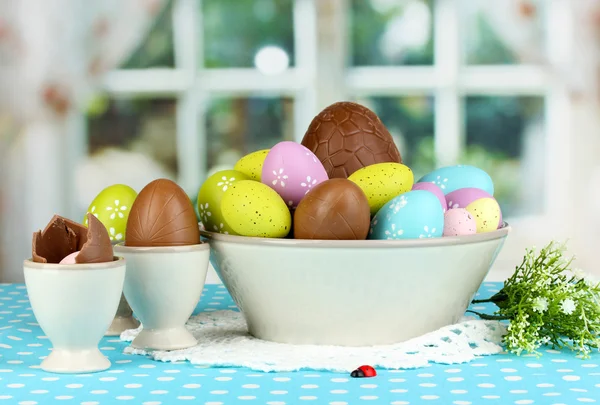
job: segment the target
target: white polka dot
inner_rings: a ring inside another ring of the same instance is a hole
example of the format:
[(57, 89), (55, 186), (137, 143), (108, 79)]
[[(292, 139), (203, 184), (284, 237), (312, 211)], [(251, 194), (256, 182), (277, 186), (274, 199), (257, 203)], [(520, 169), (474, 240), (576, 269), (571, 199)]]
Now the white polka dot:
[(160, 381), (172, 381), (176, 378), (172, 377), (157, 377), (157, 380)]
[[(263, 377), (263, 375), (259, 374), (247, 374), (246, 377), (256, 378)], [(311, 375), (305, 375), (305, 377), (314, 377)], [(321, 376), (316, 376), (319, 377)]]
[(284, 395), (288, 393), (288, 391), (282, 390), (273, 390), (275, 391), (270, 391), (271, 394), (276, 395)]
[(426, 378), (434, 377), (434, 375), (429, 373), (421, 373), (423, 374), (418, 374), (417, 377)]
[(194, 396), (178, 396), (177, 399), (182, 400), (193, 400), (197, 398)]
[(213, 378), (217, 381), (231, 381), (232, 379), (231, 377), (221, 376)]
[(597, 364), (593, 364), (589, 363), (587, 364), (583, 364), (582, 367), (587, 368), (595, 368), (599, 366)]
[(497, 359), (496, 362), (512, 362), (513, 360), (509, 358), (499, 358), (501, 359)]
[(92, 394), (106, 394), (109, 392), (106, 390), (93, 390), (89, 392)]
[(488, 364), (482, 363), (474, 363), (470, 365), (472, 366), (470, 367), (484, 367), (488, 366)]
[(150, 375), (146, 374), (133, 374), (133, 377), (147, 377)]
[(395, 401), (390, 404), (392, 405), (406, 405), (410, 404), (409, 402), (405, 401)]
[(517, 370), (513, 368), (502, 368), (500, 371), (504, 373), (512, 373), (517, 372)]
[(66, 388), (70, 388), (74, 389), (78, 388), (82, 388), (84, 386), (81, 384), (68, 384), (67, 383)]
[(577, 401), (582, 402), (589, 403), (593, 403), (597, 401), (591, 398), (577, 398)]
[[(285, 402), (277, 401), (271, 401), (266, 403), (268, 404), (266, 405), (286, 405), (286, 403)], [(219, 403), (219, 405), (222, 405), (222, 403)]]
[(543, 388), (547, 388), (554, 387), (554, 384), (546, 383), (539, 383), (541, 384), (537, 384), (536, 387)]
[(530, 368), (542, 368), (543, 366), (542, 364), (536, 363), (527, 363), (526, 366)]
[(260, 388), (260, 385), (254, 384), (246, 384), (241, 386), (243, 387), (241, 388), (251, 389), (255, 389)]
[(8, 339), (16, 341), (21, 341), (22, 339), (22, 338), (14, 336), (8, 335), (10, 336), (6, 336)]
[(32, 394), (45, 394), (49, 392), (46, 390), (33, 390), (29, 392)]
[(439, 399), (439, 396), (435, 395), (422, 395), (420, 398), (424, 400), (432, 400)]
[(581, 393), (589, 392), (585, 389), (575, 388), (571, 388), (568, 390), (575, 392), (583, 392)]
[(497, 395), (483, 395), (482, 398), (485, 399), (498, 399), (501, 397)]
[(182, 388), (193, 389), (199, 388), (202, 386), (199, 384), (186, 384), (182, 386), (184, 387)]
[[(348, 405), (348, 403), (343, 401), (332, 401), (334, 402), (329, 402), (329, 405)], [(285, 403), (280, 404), (283, 405), (285, 405)]]
[(363, 400), (376, 400), (380, 398), (377, 396), (361, 396), (360, 399)]
[(35, 401), (21, 401), (17, 404), (22, 405), (36, 405), (39, 403)]
[(175, 369), (172, 369), (168, 370), (164, 370), (164, 373), (168, 373), (173, 374), (180, 373), (180, 370)]
[(471, 405), (471, 402), (467, 401), (454, 401), (453, 404), (458, 405)]
[(302, 400), (314, 400), (319, 399), (315, 396), (300, 396), (299, 399)]
[(580, 377), (575, 375), (566, 375), (562, 377), (563, 380), (568, 381), (579, 381), (580, 379)]
[(277, 377), (273, 378), (273, 381), (282, 382), (286, 382), (291, 380), (290, 378), (286, 377)]
[[(378, 385), (376, 384), (363, 384), (359, 386), (362, 388), (369, 389), (373, 389), (378, 387)], [(319, 386), (315, 386), (316, 389)]]
[(73, 396), (70, 396), (63, 395), (59, 396), (56, 396), (55, 399), (60, 400), (68, 400), (73, 399)]
[(346, 378), (333, 378), (332, 377), (331, 382), (337, 382), (335, 383), (342, 382), (346, 382), (350, 381)]
[(100, 350), (111, 351), (116, 349), (113, 347), (100, 347)]
[(100, 403), (96, 401), (84, 401), (83, 403), (82, 401), (80, 405), (99, 405)]
[(112, 381), (116, 381), (118, 379), (115, 377), (102, 377), (98, 379), (101, 381), (108, 382)]
[(331, 390), (330, 393), (335, 394), (345, 394), (349, 392), (346, 390), (339, 389), (337, 390)]
[(446, 369), (445, 372), (448, 373), (459, 373), (463, 370), (456, 368), (452, 368), (454, 369)]
[(133, 361), (131, 360), (118, 360), (114, 362), (117, 364), (125, 364), (130, 363)]
[(136, 388), (141, 388), (142, 386), (142, 384), (138, 384), (135, 383), (131, 384), (127, 384), (123, 387), (131, 389)]
[(520, 405), (525, 405), (534, 403), (534, 401), (533, 400), (525, 399), (521, 399), (523, 400), (519, 400), (515, 401), (515, 404)]
[(306, 384), (301, 386), (302, 389), (314, 389), (319, 387), (318, 385), (312, 384)]
[(522, 377), (518, 376), (507, 376), (503, 378), (507, 381), (518, 381), (522, 380)]
[(10, 373), (14, 371), (10, 369), (0, 369), (0, 373)]
[(109, 370), (106, 372), (113, 374), (117, 374), (124, 373), (124, 370), (120, 370), (116, 369), (118, 370)]
[(136, 397), (130, 396), (117, 396), (116, 399), (119, 400), (131, 400), (135, 398)]
[(391, 390), (390, 391), (390, 392), (395, 393), (405, 393), (409, 391), (406, 389), (393, 389)]
[(34, 353), (32, 352), (17, 352), (17, 355), (22, 356), (32, 355)]
[(552, 359), (551, 362), (558, 363), (565, 363), (568, 361), (565, 359)]
[(569, 369), (557, 369), (556, 371), (560, 373), (570, 373), (574, 371), (575, 370)]
[(393, 378), (388, 380), (390, 381), (388, 382), (406, 382), (406, 379), (400, 378)]
[(254, 396), (238, 396), (237, 398), (241, 400), (252, 400), (257, 398)]
[(10, 360), (5, 363), (10, 364), (21, 364), (24, 362), (20, 360)]
[(561, 394), (557, 392), (547, 392), (549, 393), (545, 393), (542, 395), (547, 396), (560, 396)]
[(168, 394), (169, 391), (165, 390), (154, 390), (149, 392), (151, 393), (149, 394), (155, 395), (159, 395)]
[(13, 397), (10, 395), (0, 395), (0, 400), (10, 399)]
[(152, 364), (142, 364), (144, 365), (140, 365), (139, 368), (155, 368), (156, 366)]
[(209, 394), (219, 395), (228, 394), (229, 391), (225, 390), (214, 390), (209, 392), (211, 393)]
[(422, 383), (420, 384), (419, 385), (419, 386), (428, 388), (435, 387), (438, 385), (434, 383)]
[(223, 402), (205, 402), (205, 404), (203, 405), (223, 405)]
[(229, 369), (224, 369), (219, 371), (221, 372), (219, 373), (228, 374), (232, 374), (237, 372), (237, 370)]
[(447, 381), (453, 382), (457, 382), (464, 381), (464, 378), (460, 377), (449, 377), (451, 378), (447, 378)]
[(526, 390), (510, 390), (509, 392), (512, 394), (525, 394), (529, 392)]
[(495, 385), (490, 383), (482, 383), (477, 385), (479, 386), (477, 387), (484, 388), (495, 388)]
[(15, 383), (11, 384), (7, 384), (6, 386), (9, 388), (21, 388), (25, 386), (24, 384), (18, 383)]
[(451, 390), (450, 393), (455, 394), (465, 394), (469, 392), (466, 390), (462, 390), (462, 389), (460, 390)]

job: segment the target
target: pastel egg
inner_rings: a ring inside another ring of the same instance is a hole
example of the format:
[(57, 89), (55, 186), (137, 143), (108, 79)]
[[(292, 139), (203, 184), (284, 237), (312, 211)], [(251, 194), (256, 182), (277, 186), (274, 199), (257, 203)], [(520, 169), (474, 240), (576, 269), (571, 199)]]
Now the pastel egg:
[(137, 196), (137, 192), (129, 186), (121, 184), (115, 184), (105, 188), (93, 199), (88, 208), (82, 222), (87, 228), (88, 224), (87, 214), (90, 213), (96, 217), (107, 229), (111, 242), (115, 243), (122, 242), (125, 237), (127, 222), (131, 208)]
[(415, 183), (412, 188), (412, 190), (421, 190), (428, 191), (432, 193), (437, 197), (445, 213), (447, 209), (447, 205), (446, 200), (444, 193), (440, 187), (433, 183), (428, 183), (424, 182), (422, 183)]
[[(463, 188), (454, 191), (446, 195), (447, 209), (458, 208), (466, 208), (475, 201), (482, 199), (490, 199), (494, 202), (489, 202), (484, 206), (492, 208), (487, 214), (497, 215), (498, 219), (496, 230), (502, 226), (503, 220), (501, 210), (498, 204), (492, 195), (485, 191), (477, 188)], [(486, 214), (486, 220), (490, 220), (489, 216)], [(492, 225), (486, 225), (487, 228)]]
[(230, 227), (235, 234), (254, 237), (284, 238), (291, 230), (291, 214), (285, 202), (273, 189), (262, 183), (250, 180), (243, 180), (234, 182), (222, 197), (220, 208), (224, 222)]
[(80, 252), (79, 250), (68, 255), (62, 259), (59, 263), (60, 264), (76, 264), (76, 258)]
[(470, 212), (463, 208), (456, 208), (447, 210), (444, 216), (444, 225), (443, 236), (452, 236), (471, 235), (477, 233), (477, 224), (475, 218), (470, 213)]
[(227, 234), (236, 234), (224, 219), (220, 208), (223, 195), (230, 189), (232, 185), (241, 180), (247, 180), (250, 178), (245, 174), (235, 170), (223, 170), (213, 174), (204, 182), (199, 191), (197, 201), (197, 207), (201, 222), (205, 230)]
[(295, 208), (303, 197), (316, 185), (328, 179), (327, 173), (323, 165), (317, 158), (314, 153), (301, 144), (289, 141), (285, 141), (277, 144), (269, 151), (264, 161), (261, 177), (261, 182), (269, 186), (279, 194), (290, 208)]
[(439, 168), (433, 171), (419, 179), (418, 183), (425, 182), (433, 183), (440, 187), (445, 195), (458, 189), (465, 188), (478, 188), (483, 190), (492, 195), (494, 194), (494, 187), (493, 182), (489, 174), (479, 168), (468, 165), (457, 165)]
[(368, 239), (408, 239), (441, 237), (443, 233), (444, 221), (444, 212), (437, 197), (431, 192), (423, 190), (416, 190), (404, 193), (392, 199), (379, 210), (372, 220)]
[(493, 197), (491, 198), (481, 198), (467, 205), (466, 210), (474, 216), (477, 224), (477, 233), (484, 233), (493, 231), (499, 228), (499, 221), (501, 221), (501, 211), (499, 205)]
[(234, 166), (234, 170), (238, 171), (246, 175), (250, 179), (257, 181), (261, 181), (261, 176), (263, 164), (266, 157), (270, 150), (268, 149), (263, 149), (251, 153), (242, 157), (238, 161)]
[(369, 204), (371, 215), (373, 215), (383, 207), (388, 201), (397, 196), (410, 190), (414, 182), (414, 176), (412, 170), (404, 164), (389, 162), (384, 162), (367, 166), (357, 170), (347, 178), (358, 185), (367, 197)]

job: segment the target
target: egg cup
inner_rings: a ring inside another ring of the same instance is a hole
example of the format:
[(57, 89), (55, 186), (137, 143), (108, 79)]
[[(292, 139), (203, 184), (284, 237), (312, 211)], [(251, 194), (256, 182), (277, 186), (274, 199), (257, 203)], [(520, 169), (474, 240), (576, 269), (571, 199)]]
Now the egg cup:
[(141, 247), (130, 247), (120, 243), (114, 247), (115, 253), (127, 259), (127, 272), (124, 285), (125, 296), (142, 325), (142, 330), (131, 343), (132, 347), (141, 349), (170, 350), (182, 349), (195, 346), (197, 342), (185, 325), (199, 301), (205, 282), (209, 264), (209, 243), (181, 246)]
[(114, 318), (105, 335), (106, 336), (120, 336), (123, 331), (131, 329), (135, 329), (139, 327), (140, 323), (137, 319), (133, 317), (133, 312), (124, 295), (122, 294), (116, 314)]
[(98, 344), (114, 318), (123, 289), (126, 267), (124, 258), (115, 257), (113, 262), (104, 263), (68, 264), (54, 264), (34, 262), (30, 260), (24, 260), (24, 277), (31, 306), (38, 323), (53, 345), (51, 353), (41, 362), (41, 370), (56, 373), (86, 373), (102, 371), (108, 369), (112, 363), (98, 350)]

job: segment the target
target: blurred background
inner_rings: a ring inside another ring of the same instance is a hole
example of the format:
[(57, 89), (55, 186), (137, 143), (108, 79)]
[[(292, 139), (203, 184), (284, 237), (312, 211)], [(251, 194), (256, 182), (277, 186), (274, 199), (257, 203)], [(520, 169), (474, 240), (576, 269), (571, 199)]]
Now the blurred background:
[(165, 177), (178, 181), (194, 201), (202, 181), (214, 171), (232, 167), (241, 156), (284, 140), (300, 141), (311, 119), (324, 107), (338, 100), (354, 100), (373, 109), (392, 133), (404, 160), (418, 178), (436, 167), (459, 163), (476, 165), (491, 174), (504, 216), (514, 229), (491, 275), (498, 280), (509, 274), (522, 257), (525, 247), (566, 239), (582, 268), (600, 274), (595, 250), (600, 238), (600, 184), (597, 154), (600, 145), (599, 96), (600, 0), (231, 0), (110, 0), (88, 4), (73, 0), (0, 0), (0, 198), (0, 281), (21, 281), (21, 261), (30, 254), (31, 232), (44, 227), (55, 212), (79, 220), (96, 194), (109, 184), (124, 183), (138, 190), (154, 178)]

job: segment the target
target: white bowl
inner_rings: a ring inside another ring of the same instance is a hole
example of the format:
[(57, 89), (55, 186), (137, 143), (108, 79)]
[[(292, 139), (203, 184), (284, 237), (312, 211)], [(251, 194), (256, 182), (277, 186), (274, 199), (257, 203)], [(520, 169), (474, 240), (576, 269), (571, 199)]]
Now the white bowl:
[(195, 245), (168, 247), (129, 247), (119, 243), (114, 248), (115, 253), (127, 259), (127, 271), (124, 288), (124, 294), (133, 311), (142, 324), (142, 330), (131, 343), (132, 347), (143, 349), (170, 350), (187, 348), (197, 345), (197, 340), (186, 330), (185, 325), (199, 301), (205, 282), (209, 261), (209, 245), (205, 243)]
[(39, 263), (28, 260), (24, 260), (24, 277), (31, 306), (38, 323), (53, 345), (52, 352), (41, 362), (41, 367), (44, 371), (59, 373), (81, 373), (101, 371), (109, 368), (111, 363), (98, 349), (98, 344), (114, 318), (123, 289), (126, 267), (124, 258), (115, 258), (114, 262), (89, 264), (55, 264)]
[(201, 231), (201, 235), (211, 244), (211, 263), (246, 319), (250, 334), (258, 338), (281, 343), (354, 346), (365, 346), (398, 343), (457, 322), (462, 317), (500, 251), (510, 229), (507, 224), (502, 228), (492, 232), (461, 237), (403, 240), (331, 241), (257, 238), (228, 235)]

